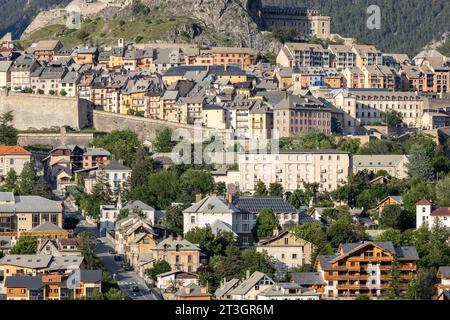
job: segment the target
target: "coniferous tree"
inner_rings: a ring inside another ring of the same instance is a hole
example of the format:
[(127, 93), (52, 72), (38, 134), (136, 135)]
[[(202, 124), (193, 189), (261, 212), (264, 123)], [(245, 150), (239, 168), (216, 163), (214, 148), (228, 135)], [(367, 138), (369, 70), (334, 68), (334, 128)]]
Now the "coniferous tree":
[(34, 163), (31, 161), (26, 163), (20, 175), (19, 186), (19, 191), (21, 195), (29, 195), (33, 194), (37, 180), (36, 174), (34, 168)]
[(19, 190), (18, 180), (18, 176), (15, 170), (11, 169), (10, 169), (7, 174), (6, 178), (5, 179), (4, 185), (2, 186), (2, 190), (9, 192), (14, 192), (12, 193), (17, 194)]

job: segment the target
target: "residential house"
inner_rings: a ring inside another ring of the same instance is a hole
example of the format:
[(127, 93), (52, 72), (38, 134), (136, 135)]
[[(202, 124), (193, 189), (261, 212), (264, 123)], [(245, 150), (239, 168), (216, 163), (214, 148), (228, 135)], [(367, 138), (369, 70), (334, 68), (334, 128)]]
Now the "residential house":
[(440, 266), (437, 273), (437, 278), (440, 279), (440, 284), (439, 282), (436, 286), (438, 299), (441, 300), (445, 300), (445, 296), (449, 301), (450, 285), (450, 266)]
[(97, 48), (95, 47), (90, 47), (92, 48), (86, 47), (82, 47), (75, 50), (74, 55), (75, 62), (80, 65), (87, 65), (85, 64), (91, 65), (96, 64), (98, 55), (99, 53)]
[(18, 176), (20, 175), (24, 167), (27, 163), (31, 161), (31, 153), (25, 149), (18, 145), (14, 146), (5, 146), (1, 145), (0, 148), (0, 179), (4, 180), (10, 170), (14, 170)]
[(13, 64), (10, 68), (11, 74), (11, 88), (15, 91), (19, 91), (28, 88), (32, 88), (31, 78), (31, 74), (37, 69), (41, 67), (40, 63), (31, 55), (25, 55), (21, 55), (15, 60)]
[(49, 255), (61, 257), (68, 256), (82, 256), (81, 239), (79, 238), (59, 238), (55, 239), (47, 238), (38, 238), (37, 255)]
[(330, 52), (330, 67), (333, 68), (342, 70), (346, 68), (351, 68), (355, 67), (356, 59), (356, 54), (352, 51), (352, 47), (348, 45), (331, 45), (327, 48)]
[(233, 290), (230, 293), (232, 300), (257, 300), (257, 297), (260, 293), (274, 285), (275, 283), (270, 277), (261, 272), (257, 271), (251, 275), (247, 274), (247, 278), (244, 280)]
[(359, 295), (365, 295), (371, 297), (376, 297), (385, 294), (390, 286), (390, 273), (393, 267), (394, 260), (399, 264), (400, 280), (400, 284), (406, 290), (406, 284), (411, 280), (415, 278), (416, 264), (419, 258), (415, 247), (396, 247), (390, 242), (369, 242), (350, 243), (340, 244), (336, 255), (318, 255), (315, 265), (317, 270), (321, 275), (326, 283), (325, 290), (325, 296), (328, 298), (344, 298), (355, 297)]
[(120, 163), (113, 161), (106, 164), (98, 164), (97, 168), (90, 171), (84, 179), (85, 183), (85, 190), (87, 193), (91, 193), (94, 187), (99, 180), (102, 180), (110, 184), (111, 190), (116, 197), (127, 188), (127, 181), (131, 174), (132, 169)]
[(402, 207), (403, 207), (403, 197), (401, 196), (389, 196), (385, 198), (378, 203), (376, 208), (380, 211), (378, 212), (381, 213), (386, 206), (392, 205), (396, 205)]
[(55, 56), (59, 50), (61, 50), (63, 47), (62, 43), (58, 40), (43, 40), (33, 44), (27, 49), (27, 53), (35, 54), (34, 55), (39, 62), (49, 63), (53, 61)]
[(235, 278), (228, 281), (227, 282), (224, 278), (220, 285), (217, 289), (214, 294), (215, 299), (218, 300), (231, 300), (232, 296), (231, 297), (231, 292), (240, 284), (240, 280)]
[(157, 288), (162, 290), (166, 290), (171, 288), (175, 288), (188, 286), (192, 284), (197, 285), (199, 284), (198, 279), (198, 275), (194, 273), (178, 270), (174, 270), (168, 272), (157, 275)]
[(425, 225), (431, 229), (435, 224), (439, 224), (445, 227), (450, 228), (450, 208), (446, 207), (439, 207), (433, 206), (430, 201), (424, 198), (420, 200), (420, 201), (416, 203), (416, 227), (417, 229)]
[(325, 287), (326, 283), (323, 278), (321, 272), (292, 272), (291, 275), (291, 283), (294, 283), (304, 288), (310, 292), (315, 292), (322, 295), (325, 291)]
[(213, 47), (211, 51), (212, 57), (213, 57), (213, 61), (212, 65), (231, 65), (233, 64), (238, 65), (242, 68), (246, 68), (246, 67), (255, 63), (256, 59), (256, 50), (249, 48), (227, 47)]
[(381, 65), (383, 64), (382, 53), (373, 46), (371, 45), (352, 45), (352, 51), (355, 55), (355, 66), (362, 69), (364, 65), (365, 66)]
[(11, 71), (10, 69), (13, 63), (14, 62), (10, 61), (6, 60), (8, 61), (0, 61), (0, 89), (9, 88), (10, 88), (11, 84)]
[(152, 252), (156, 261), (166, 260), (170, 265), (172, 270), (179, 270), (191, 273), (196, 272), (200, 265), (200, 248), (195, 244), (193, 244), (179, 236), (175, 238), (172, 235), (160, 242), (154, 247)]
[(48, 95), (60, 95), (61, 87), (61, 82), (63, 78), (64, 78), (68, 71), (66, 67), (59, 65), (48, 65), (48, 66), (36, 69), (36, 71), (31, 74), (31, 88), (36, 92)]
[(207, 287), (203, 287), (193, 283), (189, 284), (189, 285), (181, 287), (175, 294), (175, 300), (204, 300), (208, 301), (212, 300), (212, 295), (208, 292), (208, 288)]
[(285, 230), (281, 231), (275, 229), (273, 236), (267, 239), (261, 239), (256, 245), (256, 251), (261, 253), (266, 252), (268, 256), (273, 258), (275, 262), (274, 265), (277, 277), (282, 278), (286, 276), (287, 272), (295, 268), (301, 268), (302, 266), (311, 264), (311, 254), (313, 250), (313, 245), (307, 241), (299, 238), (289, 231)]
[(86, 169), (90, 169), (96, 167), (100, 165), (106, 165), (110, 162), (111, 158), (111, 153), (108, 151), (102, 148), (88, 148), (86, 152), (83, 155), (83, 168)]
[(295, 283), (290, 282), (284, 283), (283, 282), (275, 284), (259, 293), (256, 298), (259, 300), (320, 300), (320, 294), (313, 291), (309, 291), (303, 287)]

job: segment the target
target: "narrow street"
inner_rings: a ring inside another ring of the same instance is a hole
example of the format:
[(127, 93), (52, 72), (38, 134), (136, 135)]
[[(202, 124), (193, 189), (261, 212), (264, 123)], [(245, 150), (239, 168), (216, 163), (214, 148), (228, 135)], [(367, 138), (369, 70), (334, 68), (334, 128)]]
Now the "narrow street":
[[(114, 255), (108, 252), (113, 249), (113, 245), (107, 238), (100, 238), (103, 242), (103, 244), (97, 244), (95, 248), (95, 252), (112, 276), (115, 274), (115, 278), (122, 292), (130, 297), (134, 300), (162, 300), (158, 298), (159, 295), (149, 288), (143, 279), (139, 275), (134, 272), (128, 272), (123, 270), (121, 266), (121, 261), (114, 261)], [(139, 289), (139, 292), (133, 292), (132, 288), (136, 285)]]

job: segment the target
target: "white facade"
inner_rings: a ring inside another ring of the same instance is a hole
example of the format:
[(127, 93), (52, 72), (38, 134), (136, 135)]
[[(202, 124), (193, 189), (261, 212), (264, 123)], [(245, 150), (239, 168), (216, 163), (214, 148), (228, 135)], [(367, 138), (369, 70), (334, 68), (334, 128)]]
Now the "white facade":
[(450, 228), (450, 208), (433, 208), (430, 203), (423, 199), (416, 204), (416, 227), (417, 229), (425, 225), (427, 225), (431, 229), (436, 223), (440, 223), (444, 227)]

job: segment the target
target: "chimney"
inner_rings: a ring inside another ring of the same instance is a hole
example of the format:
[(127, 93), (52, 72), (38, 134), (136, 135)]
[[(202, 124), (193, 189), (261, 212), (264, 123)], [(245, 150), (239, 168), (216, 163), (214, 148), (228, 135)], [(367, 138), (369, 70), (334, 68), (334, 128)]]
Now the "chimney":
[(228, 64), (225, 64), (224, 67), (224, 71), (226, 72), (228, 68)]
[(185, 288), (185, 293), (188, 294), (190, 294), (191, 291), (189, 287), (185, 287), (184, 290)]
[(182, 235), (177, 235), (177, 241), (179, 241), (183, 240), (183, 239)]
[(278, 229), (274, 229), (273, 231), (273, 235), (274, 237), (279, 235), (279, 230)]
[(227, 193), (226, 195), (226, 199), (229, 204), (232, 204), (233, 200), (233, 195), (231, 193)]
[(250, 277), (250, 270), (246, 270), (246, 279), (249, 279)]
[(196, 194), (195, 197), (195, 201), (196, 203), (201, 201), (202, 199), (202, 195), (200, 194)]
[(171, 240), (172, 242), (173, 238), (174, 238), (172, 232), (169, 236), (169, 240)]

